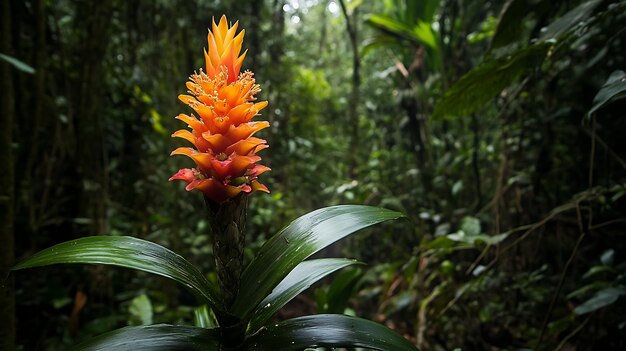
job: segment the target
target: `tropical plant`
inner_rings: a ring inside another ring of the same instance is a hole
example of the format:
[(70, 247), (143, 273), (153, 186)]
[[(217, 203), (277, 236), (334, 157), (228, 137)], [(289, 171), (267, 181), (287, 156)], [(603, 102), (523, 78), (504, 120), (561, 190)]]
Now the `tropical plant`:
[(400, 213), (385, 209), (358, 205), (347, 205), (322, 208), (298, 218), (267, 241), (248, 265), (243, 268), (244, 229), (248, 196), (256, 190), (270, 191), (258, 181), (258, 176), (270, 168), (256, 164), (261, 159), (255, 153), (267, 147), (266, 141), (252, 136), (256, 131), (270, 126), (268, 122), (250, 122), (268, 102), (253, 103), (254, 96), (260, 89), (250, 72), (238, 73), (245, 55), (240, 55), (244, 32), (237, 33), (238, 22), (230, 27), (225, 16), (217, 24), (213, 23), (208, 35), (208, 52), (205, 51), (206, 70), (192, 75), (187, 86), (192, 95), (181, 95), (179, 99), (195, 110), (200, 118), (182, 114), (177, 117), (189, 125), (193, 131), (178, 131), (172, 135), (188, 140), (196, 148), (179, 148), (171, 153), (189, 156), (196, 164), (196, 169), (182, 169), (170, 178), (186, 181), (188, 190), (197, 189), (203, 193), (211, 228), (218, 283), (218, 288), (196, 267), (180, 255), (158, 244), (128, 236), (92, 236), (62, 243), (44, 250), (15, 266), (14, 270), (65, 263), (103, 264), (129, 268), (166, 277), (182, 285), (196, 296), (200, 305), (196, 310), (196, 326), (170, 325), (131, 326), (113, 331), (77, 345), (72, 350), (298, 350), (312, 347), (359, 347), (377, 350), (417, 350), (412, 344), (385, 326), (360, 318), (338, 314), (324, 314), (300, 317), (276, 323), (271, 323), (271, 317), (290, 300), (316, 282), (339, 269), (359, 263), (354, 260), (340, 258), (306, 259), (331, 244), (365, 227), (401, 217)]

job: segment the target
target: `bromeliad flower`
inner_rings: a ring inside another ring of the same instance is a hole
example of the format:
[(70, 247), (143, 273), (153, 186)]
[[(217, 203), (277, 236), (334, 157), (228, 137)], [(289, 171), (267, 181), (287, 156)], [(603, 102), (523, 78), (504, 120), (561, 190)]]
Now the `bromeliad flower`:
[(190, 142), (196, 148), (184, 147), (175, 149), (170, 155), (186, 155), (196, 163), (196, 168), (180, 170), (168, 180), (180, 179), (188, 183), (186, 187), (188, 191), (195, 189), (202, 191), (206, 197), (218, 203), (223, 202), (242, 193), (250, 193), (258, 190), (266, 192), (270, 191), (256, 179), (270, 168), (256, 163), (262, 159), (255, 153), (268, 147), (266, 140), (253, 137), (256, 132), (269, 126), (268, 121), (250, 121), (267, 105), (267, 101), (255, 102), (255, 96), (261, 89), (255, 82), (252, 71), (239, 72), (247, 51), (240, 55), (244, 33), (244, 29), (237, 34), (238, 22), (229, 27), (226, 17), (222, 16), (217, 26), (214, 20), (208, 34), (208, 53), (205, 49), (206, 73), (201, 68), (199, 73), (192, 74), (186, 85), (191, 95), (180, 95), (179, 99), (193, 109), (200, 116), (181, 114), (176, 118), (188, 124), (192, 131), (184, 129), (176, 131), (172, 136), (184, 139)]

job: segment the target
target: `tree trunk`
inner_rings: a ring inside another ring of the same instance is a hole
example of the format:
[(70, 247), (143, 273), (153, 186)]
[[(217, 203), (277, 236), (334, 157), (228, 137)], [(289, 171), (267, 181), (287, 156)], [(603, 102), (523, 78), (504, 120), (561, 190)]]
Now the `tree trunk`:
[[(104, 62), (110, 37), (109, 32), (112, 20), (114, 0), (105, 0), (94, 2), (81, 2), (77, 5), (75, 29), (81, 40), (81, 45), (77, 48), (75, 59), (79, 61), (75, 64), (80, 68), (73, 84), (71, 93), (74, 109), (73, 122), (75, 126), (77, 149), (73, 162), (78, 172), (77, 186), (80, 191), (78, 217), (89, 219), (89, 226), (78, 227), (77, 236), (92, 235), (105, 235), (108, 231), (108, 218), (107, 214), (108, 198), (107, 150), (105, 143), (104, 127), (102, 109), (104, 99), (102, 82), (106, 81)], [(91, 266), (85, 268), (89, 277), (90, 285), (87, 293), (93, 301), (110, 298), (112, 292), (110, 277), (104, 273), (102, 266)]]
[[(3, 170), (0, 174), (0, 313), (0, 350), (7, 351), (15, 351), (15, 304), (13, 282), (13, 276), (8, 274), (8, 270), (14, 263), (14, 244), (13, 221), (14, 199), (14, 166), (12, 154), (14, 113), (14, 102), (12, 78), (12, 68), (5, 60), (0, 60), (0, 105), (0, 165), (3, 165)], [(0, 52), (11, 56), (11, 14), (9, 1), (2, 1), (0, 7)]]
[(483, 201), (482, 196), (482, 192), (481, 175), (479, 162), (480, 144), (480, 134), (479, 136), (480, 128), (478, 118), (475, 113), (472, 113), (472, 127), (473, 137), (472, 160), (472, 167), (474, 175), (474, 179), (476, 195), (476, 201), (475, 208), (479, 210), (482, 206)]
[(248, 41), (249, 49), (247, 55), (249, 67), (253, 72), (258, 70), (260, 65), (259, 58), (261, 55), (260, 45), (261, 41), (260, 37), (261, 33), (260, 25), (261, 21), (259, 18), (263, 12), (264, 1), (252, 0), (248, 6), (250, 10), (249, 16), (253, 20), (248, 23), (249, 30), (246, 30), (246, 35), (250, 40)]
[[(45, 30), (46, 26), (45, 11), (45, 5), (43, 0), (36, 0), (33, 4), (34, 15), (35, 41), (35, 47), (32, 53), (32, 61), (33, 65), (36, 70), (33, 82), (34, 93), (32, 96), (32, 121), (30, 127), (30, 148), (25, 172), (25, 176), (29, 178), (25, 183), (30, 185), (35, 175), (35, 165), (40, 163), (42, 150), (40, 149), (39, 136), (41, 130), (44, 117), (45, 85), (45, 69), (46, 53)], [(31, 197), (29, 207), (30, 205), (29, 214), (32, 233), (36, 233), (37, 225), (38, 221), (35, 209), (39, 201), (38, 197), (34, 195), (35, 192), (31, 187), (29, 196)], [(49, 147), (47, 142), (45, 147)]]
[[(430, 142), (426, 130), (426, 122), (423, 118), (419, 116), (419, 108), (417, 99), (411, 95), (401, 100), (401, 106), (407, 114), (409, 122), (409, 130), (411, 141), (411, 152), (415, 155), (417, 167), (420, 173), (420, 177), (425, 195), (425, 199), (429, 202), (431, 202), (430, 198), (433, 194), (432, 189), (432, 181), (434, 172), (433, 167), (433, 163), (430, 156), (429, 146)], [(412, 89), (407, 78), (405, 89)]]
[(107, 230), (107, 193), (108, 179), (106, 169), (107, 160), (101, 109), (103, 96), (101, 82), (105, 81), (104, 76), (103, 61), (108, 43), (113, 4), (113, 0), (106, 0), (93, 3), (85, 3), (77, 8), (77, 30), (81, 30), (84, 34), (83, 40), (84, 46), (79, 49), (77, 59), (81, 61), (79, 65), (81, 68), (78, 80), (74, 85), (75, 111), (74, 120), (76, 124), (77, 140), (79, 146), (75, 163), (79, 170), (83, 185), (82, 208), (85, 212), (80, 215), (91, 220), (90, 235), (103, 235)]
[(356, 170), (358, 162), (358, 155), (357, 155), (359, 136), (359, 121), (358, 108), (360, 100), (360, 58), (358, 44), (358, 7), (353, 10), (352, 16), (348, 15), (344, 0), (339, 1), (346, 23), (346, 28), (349, 36), (353, 59), (352, 60), (353, 65), (352, 78), (352, 87), (348, 109), (348, 114), (351, 128), (350, 133), (350, 138), (348, 154), (348, 177), (354, 179), (356, 176)]

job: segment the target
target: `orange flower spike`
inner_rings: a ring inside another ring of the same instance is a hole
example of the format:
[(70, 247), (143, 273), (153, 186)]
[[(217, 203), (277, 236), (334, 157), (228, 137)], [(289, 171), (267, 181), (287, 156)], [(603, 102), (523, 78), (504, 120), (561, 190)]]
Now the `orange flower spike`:
[(208, 47), (204, 51), (206, 71), (192, 74), (186, 84), (188, 94), (179, 95), (179, 99), (194, 110), (198, 116), (181, 114), (177, 118), (187, 124), (191, 131), (185, 129), (174, 132), (171, 136), (187, 140), (195, 147), (182, 147), (173, 151), (170, 155), (183, 155), (192, 159), (197, 168), (179, 170), (170, 180), (181, 180), (187, 183), (186, 189), (190, 191), (195, 189), (200, 191), (210, 200), (220, 203), (239, 195), (257, 191), (270, 192), (267, 188), (258, 181), (258, 176), (270, 169), (257, 163), (262, 159), (256, 153), (268, 147), (266, 140), (251, 136), (257, 132), (270, 126), (267, 121), (250, 121), (267, 105), (267, 101), (255, 102), (255, 96), (261, 89), (255, 82), (252, 72), (247, 71), (240, 74), (240, 70), (247, 51), (240, 55), (245, 31), (238, 32), (238, 21), (229, 27), (226, 17), (222, 16), (218, 24), (213, 20), (207, 38)]

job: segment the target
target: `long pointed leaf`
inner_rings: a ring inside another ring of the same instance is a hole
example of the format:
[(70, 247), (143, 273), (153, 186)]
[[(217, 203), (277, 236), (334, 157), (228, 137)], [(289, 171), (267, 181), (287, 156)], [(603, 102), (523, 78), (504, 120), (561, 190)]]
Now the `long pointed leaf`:
[(606, 288), (599, 291), (591, 298), (575, 308), (573, 312), (577, 315), (581, 315), (589, 313), (614, 303), (622, 296), (626, 294), (626, 288), (620, 286), (616, 287), (612, 286), (607, 288)]
[(403, 214), (389, 210), (375, 207), (355, 205), (345, 205), (319, 209), (299, 218), (294, 221), (265, 243), (255, 258), (246, 268), (243, 273), (239, 293), (232, 307), (232, 312), (237, 316), (247, 316), (274, 288), (285, 276), (301, 262), (318, 251), (352, 233), (366, 227), (389, 220), (399, 218)]
[(622, 99), (626, 97), (626, 72), (619, 70), (612, 72), (608, 79), (595, 96), (593, 102), (593, 107), (589, 111), (587, 115), (590, 116), (598, 110), (606, 105), (610, 102), (618, 99)]
[(568, 12), (561, 17), (554, 21), (541, 32), (540, 40), (558, 39), (562, 36), (570, 31), (574, 27), (584, 21), (592, 14), (594, 9), (603, 1), (600, 0), (591, 0), (581, 4)]
[(375, 28), (383, 32), (388, 35), (416, 43), (420, 43), (420, 39), (416, 37), (413, 32), (412, 27), (400, 21), (394, 19), (386, 15), (380, 14), (374, 14), (367, 17), (366, 23)]
[(307, 289), (313, 284), (328, 275), (342, 268), (359, 263), (358, 261), (347, 259), (328, 258), (326, 259), (319, 259), (302, 262), (291, 271), (274, 289), (271, 294), (262, 301), (253, 313), (253, 317), (251, 321), (250, 330), (255, 331), (276, 312), (297, 295)]
[(13, 267), (14, 270), (57, 264), (76, 263), (111, 265), (135, 269), (155, 274), (175, 280), (203, 299), (213, 308), (220, 310), (217, 306), (214, 289), (211, 284), (198, 269), (181, 256), (166, 248), (157, 244), (137, 238), (126, 236), (91, 236), (62, 243), (41, 251)]
[(367, 320), (350, 316), (329, 314), (331, 315), (317, 315), (300, 317), (280, 322), (263, 330), (248, 340), (248, 350), (261, 351), (272, 350), (291, 351), (302, 350), (306, 348), (325, 347), (343, 347), (348, 348), (357, 347), (385, 351), (414, 351), (418, 349), (397, 333), (380, 324)]
[(96, 337), (77, 345), (70, 349), (70, 351), (169, 351), (173, 350), (180, 351), (217, 351), (221, 349), (218, 340), (218, 332), (214, 330), (202, 328), (186, 326), (163, 325), (157, 325), (138, 327), (128, 327), (116, 330)]
[(507, 87), (514, 83), (519, 76), (527, 70), (538, 66), (542, 63), (552, 44), (550, 43), (542, 42), (516, 51), (510, 56), (487, 60), (464, 75), (450, 87), (436, 105), (432, 117), (434, 119), (466, 116), (482, 107)]
[(6, 55), (0, 53), (0, 59), (1, 59), (9, 63), (19, 70), (26, 73), (30, 74), (34, 74), (35, 73), (35, 69), (29, 65), (20, 60), (19, 60), (14, 57)]

